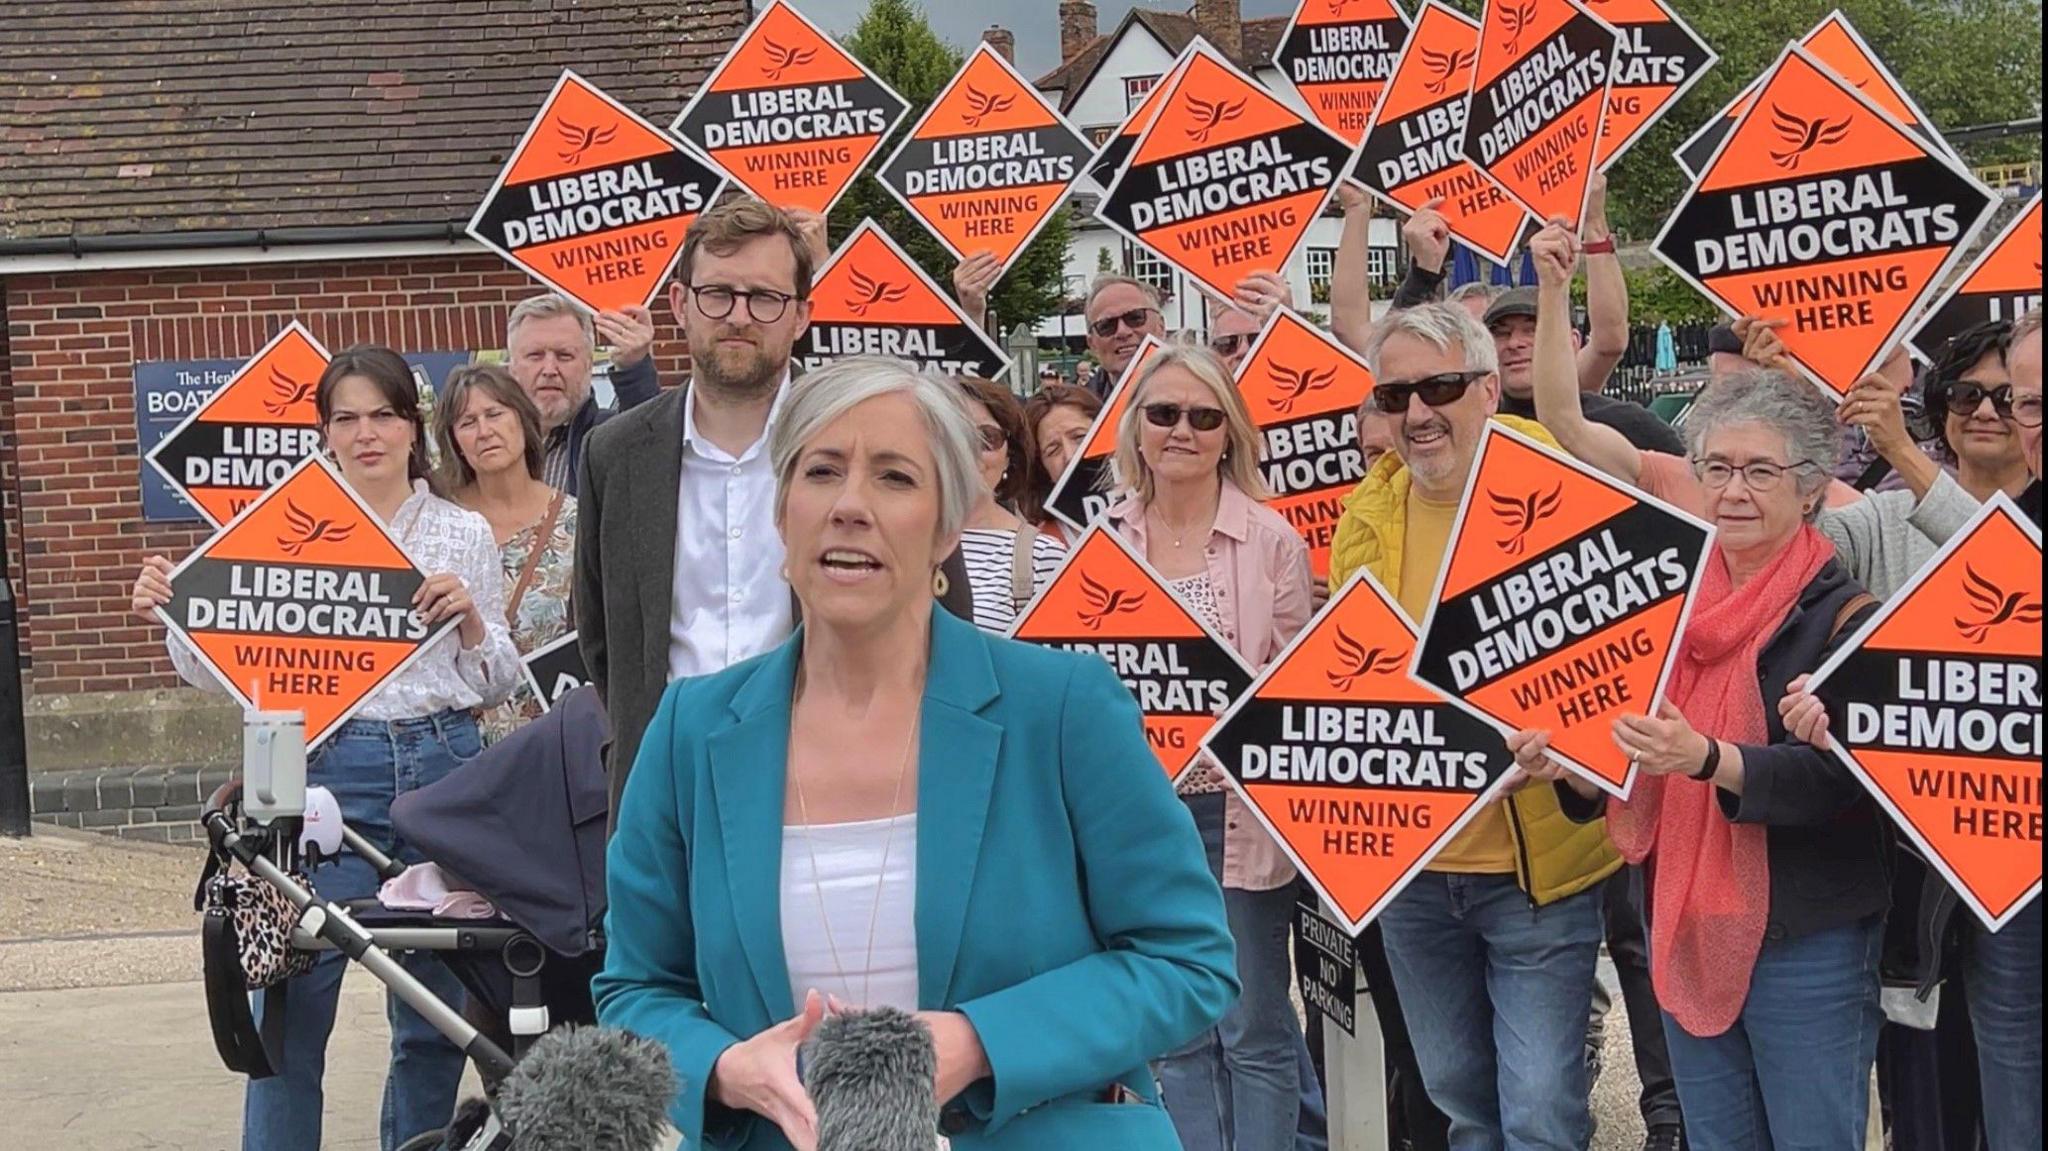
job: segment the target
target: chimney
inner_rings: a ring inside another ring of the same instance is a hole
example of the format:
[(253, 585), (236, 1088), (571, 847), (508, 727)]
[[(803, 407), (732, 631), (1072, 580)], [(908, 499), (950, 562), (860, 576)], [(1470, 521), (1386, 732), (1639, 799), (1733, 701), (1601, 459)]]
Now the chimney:
[(1015, 42), (1013, 33), (998, 25), (991, 25), (981, 36), (982, 40), (1007, 62), (1015, 64)]
[(1195, 0), (1191, 11), (1199, 33), (1228, 58), (1236, 61), (1243, 52), (1243, 22), (1241, 13), (1240, 0)]
[(1099, 37), (1098, 10), (1092, 0), (1060, 0), (1058, 9), (1062, 63), (1070, 61)]

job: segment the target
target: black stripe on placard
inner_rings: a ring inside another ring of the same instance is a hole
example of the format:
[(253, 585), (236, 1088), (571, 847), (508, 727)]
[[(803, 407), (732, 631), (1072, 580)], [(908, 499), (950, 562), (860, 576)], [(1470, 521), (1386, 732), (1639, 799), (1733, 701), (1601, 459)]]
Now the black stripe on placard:
[(1621, 38), (1621, 48), (1615, 62), (1613, 88), (1673, 88), (1683, 85), (1703, 66), (1708, 54), (1704, 46), (1681, 27), (1671, 22), (1616, 26)]
[(1211, 736), (1208, 745), (1226, 771), (1243, 784), (1316, 785), (1371, 792), (1483, 792), (1513, 764), (1500, 735), (1489, 726), (1450, 704), (1393, 704), (1259, 699), (1248, 702)]
[[(1388, 193), (1467, 163), (1461, 149), (1467, 97), (1459, 95), (1393, 120), (1382, 120), (1364, 141), (1352, 175), (1367, 187)], [(1491, 184), (1479, 179), (1471, 190), (1475, 193)], [(1431, 191), (1429, 197), (1451, 194)]]
[(485, 207), (476, 227), (508, 252), (560, 241), (592, 238), (614, 231), (701, 212), (718, 185), (718, 177), (710, 168), (680, 150), (667, 149), (644, 158), (536, 181), (504, 185)]
[(813, 321), (799, 348), (797, 357), (806, 368), (816, 368), (839, 358), (862, 355), (881, 355), (908, 360), (946, 374), (996, 378), (1007, 366), (999, 350), (971, 325), (855, 324)]
[(1493, 164), (1513, 155), (1521, 146), (1563, 119), (1588, 98), (1599, 96), (1614, 45), (1613, 35), (1605, 26), (1590, 18), (1576, 15), (1539, 46), (1487, 84), (1474, 87), (1465, 136), (1467, 156), (1478, 163)]
[(908, 106), (877, 81), (862, 77), (820, 84), (774, 85), (748, 89), (721, 89), (709, 93), (693, 105), (675, 126), (676, 133), (712, 152), (858, 139), (883, 136)]
[(1154, 715), (1218, 715), (1250, 684), (1250, 676), (1228, 652), (1206, 635), (1182, 638), (1128, 638), (1084, 634), (1071, 636), (1030, 636), (1027, 641), (1042, 646), (1092, 654), (1104, 659), (1134, 695), (1142, 712)]
[(199, 557), (177, 573), (167, 611), (187, 633), (226, 633), (296, 638), (416, 641), (426, 639), (429, 631), (412, 609), (412, 599), (425, 579), (412, 569), (340, 567)]
[(202, 419), (187, 424), (157, 449), (155, 461), (187, 490), (217, 488), (264, 490), (283, 479), (307, 456), (319, 451), (323, 437), (317, 427), (208, 422)]
[(1070, 183), (1092, 152), (1064, 128), (1050, 126), (1007, 132), (910, 140), (878, 176), (909, 199)]
[(1849, 654), (1821, 686), (1820, 695), (1830, 714), (1830, 733), (1847, 748), (2030, 760), (2038, 763), (2042, 754), (2042, 659), (1935, 652), (1906, 652), (1865, 647)]
[(1341, 176), (1349, 150), (1340, 142), (1315, 125), (1302, 123), (1268, 134), (1201, 149), (1159, 161), (1129, 165), (1119, 186), (1098, 208), (1099, 216), (1135, 234), (1251, 208), (1328, 188)]

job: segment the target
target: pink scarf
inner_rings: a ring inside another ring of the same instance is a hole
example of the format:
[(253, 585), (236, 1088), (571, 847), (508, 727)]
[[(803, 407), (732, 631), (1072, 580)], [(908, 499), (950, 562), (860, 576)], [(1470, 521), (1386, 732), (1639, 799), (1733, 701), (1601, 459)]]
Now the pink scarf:
[[(1769, 862), (1765, 827), (1734, 823), (1721, 812), (1714, 785), (1685, 777), (1640, 775), (1629, 802), (1609, 801), (1608, 824), (1611, 838), (1626, 860), (1638, 864), (1656, 856), (1649, 878), (1652, 978), (1659, 1002), (1690, 1035), (1713, 1036), (1727, 1031), (1741, 1014), (1769, 915)], [(1811, 526), (1804, 526), (1767, 566), (1737, 590), (1718, 545), (1711, 552), (1679, 652), (1667, 696), (1700, 734), (1733, 743), (1757, 745), (1768, 741), (1766, 717), (1756, 678), (1758, 655), (1796, 604), (1801, 593), (1834, 554), (1833, 545)]]

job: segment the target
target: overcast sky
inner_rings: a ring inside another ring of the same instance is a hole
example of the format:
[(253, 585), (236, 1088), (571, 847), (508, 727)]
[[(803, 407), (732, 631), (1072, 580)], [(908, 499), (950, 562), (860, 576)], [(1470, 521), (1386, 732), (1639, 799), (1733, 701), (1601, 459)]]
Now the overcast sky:
[[(912, 0), (923, 7), (937, 33), (958, 48), (970, 48), (990, 24), (1002, 24), (1016, 35), (1018, 69), (1033, 79), (1059, 64), (1057, 13), (1058, 0)], [(794, 0), (798, 9), (829, 32), (844, 33), (852, 29), (868, 6), (868, 0)], [(1245, 18), (1289, 14), (1295, 6), (1295, 0), (1240, 0)], [(1102, 33), (1112, 32), (1133, 4), (1130, 0), (1096, 0)], [(1183, 13), (1190, 5), (1189, 0), (1156, 0), (1142, 6)]]

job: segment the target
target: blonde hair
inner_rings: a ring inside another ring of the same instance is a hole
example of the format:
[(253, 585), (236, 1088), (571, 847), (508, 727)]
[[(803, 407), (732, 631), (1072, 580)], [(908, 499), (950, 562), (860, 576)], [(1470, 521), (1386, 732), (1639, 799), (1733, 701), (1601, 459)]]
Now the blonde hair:
[(1141, 504), (1150, 504), (1155, 496), (1153, 476), (1139, 449), (1145, 392), (1162, 371), (1177, 367), (1205, 385), (1225, 415), (1226, 445), (1217, 469), (1220, 477), (1257, 502), (1272, 498), (1259, 468), (1263, 443), (1239, 391), (1220, 358), (1205, 347), (1178, 344), (1152, 355), (1132, 385), (1130, 398), (1117, 424), (1114, 475), (1133, 491)]

